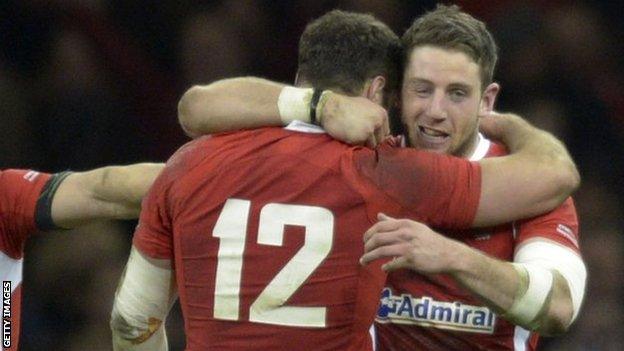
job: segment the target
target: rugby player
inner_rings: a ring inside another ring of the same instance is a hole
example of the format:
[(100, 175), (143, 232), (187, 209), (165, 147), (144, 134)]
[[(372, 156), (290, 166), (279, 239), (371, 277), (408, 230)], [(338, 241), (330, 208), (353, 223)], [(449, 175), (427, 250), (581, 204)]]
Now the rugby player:
[[(390, 274), (377, 319), (381, 349), (471, 349), (485, 346), (489, 349), (535, 349), (539, 334), (556, 335), (564, 333), (578, 314), (584, 293), (586, 270), (578, 249), (578, 221), (572, 199), (567, 199), (563, 205), (551, 213), (532, 219), (474, 233), (460, 245), (439, 235), (428, 235), (432, 231), (421, 224), (388, 219), (368, 232), (367, 250), (374, 251), (364, 257), (364, 262), (381, 257), (403, 256), (388, 266), (389, 271), (406, 266), (429, 276), (403, 270)], [(402, 116), (410, 144), (415, 147), (475, 160), (507, 154), (504, 147), (491, 142), (478, 132), (479, 117), (491, 112), (500, 87), (492, 79), (497, 57), (496, 44), (484, 24), (455, 7), (439, 6), (436, 10), (418, 19), (402, 38), (406, 50), (404, 79), (402, 87)], [(181, 99), (180, 118), (183, 126), (191, 135), (280, 123), (279, 114), (274, 107), (280, 85), (259, 79), (244, 78), (220, 81), (205, 87), (194, 87)], [(333, 94), (326, 106), (323, 123), (332, 135), (349, 142), (362, 141), (375, 130), (380, 131), (385, 116), (376, 109), (364, 110), (365, 103)], [(536, 288), (529, 283), (534, 280), (544, 282), (539, 296), (531, 295)], [(237, 97), (254, 96), (246, 102), (236, 101)], [(431, 273), (447, 273), (451, 276), (435, 275)], [(380, 137), (372, 134), (374, 144)], [(254, 108), (261, 109), (264, 114), (258, 114)], [(337, 102), (331, 109), (334, 96)], [(505, 261), (516, 261), (515, 266)], [(416, 245), (423, 238), (429, 239)]]
[[(332, 139), (313, 124), (290, 123), (286, 129), (270, 128), (200, 138), (177, 151), (147, 196), (128, 265), (116, 296), (111, 323), (114, 347), (118, 350), (166, 350), (163, 322), (178, 289), (184, 317), (188, 350), (229, 349), (367, 350), (373, 347), (368, 333), (384, 280), (379, 261), (359, 267), (362, 233), (374, 222), (379, 211), (413, 216), (432, 225), (453, 228), (495, 223), (509, 217), (518, 218), (539, 211), (556, 207), (578, 184), (578, 175), (563, 146), (549, 135), (510, 117), (502, 119), (515, 127), (502, 133), (514, 154), (479, 164), (439, 155), (383, 145), (375, 150), (349, 146)], [(371, 16), (333, 11), (310, 24), (302, 36), (297, 83), (358, 95), (382, 104), (395, 86), (399, 42), (389, 29)], [(278, 118), (290, 121), (309, 113), (311, 122), (330, 104), (331, 95), (310, 89), (282, 88), (275, 98)], [(523, 190), (515, 204), (506, 206), (505, 185), (510, 181)], [(547, 159), (562, 167), (554, 171), (542, 163)], [(535, 186), (545, 191), (533, 192)]]
[(17, 350), (19, 340), (23, 258), (25, 242), (34, 232), (73, 227), (98, 219), (127, 219), (136, 218), (139, 214), (141, 200), (164, 165), (160, 164), (143, 163), (126, 166), (111, 166), (84, 172), (65, 172), (50, 174), (29, 170), (8, 169), (0, 172), (0, 275), (2, 275), (4, 299), (6, 303), (3, 317), (4, 327), (2, 350)]
[[(504, 350), (536, 350), (539, 335), (559, 335), (565, 332), (578, 315), (585, 289), (586, 271), (578, 244), (578, 219), (572, 199), (568, 198), (560, 207), (544, 215), (502, 226), (475, 231), (466, 239), (458, 241), (443, 237), (421, 224), (389, 219), (372, 228), (367, 235), (365, 263), (381, 257), (399, 257), (385, 269), (391, 270), (376, 321), (380, 350), (404, 350), (410, 348), (434, 350), (466, 350), (473, 349)], [(478, 133), (479, 115), (492, 110), (500, 86), (492, 81), (497, 57), (496, 44), (483, 23), (453, 6), (440, 6), (416, 20), (401, 38), (406, 54), (402, 91), (402, 114), (410, 145), (419, 148), (475, 160), (507, 154), (504, 147), (490, 141)]]

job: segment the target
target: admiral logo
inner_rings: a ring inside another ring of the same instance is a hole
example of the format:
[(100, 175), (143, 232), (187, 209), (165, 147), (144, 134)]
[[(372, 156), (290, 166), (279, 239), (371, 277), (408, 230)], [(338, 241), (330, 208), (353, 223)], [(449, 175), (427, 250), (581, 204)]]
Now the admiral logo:
[(393, 295), (391, 289), (385, 288), (382, 293), (380, 306), (375, 321), (381, 323), (412, 324), (427, 327), (486, 334), (493, 334), (497, 316), (488, 307), (468, 305), (458, 302), (451, 302), (437, 301), (427, 296), (416, 298), (408, 294), (397, 296)]
[(11, 348), (11, 281), (3, 281), (2, 308), (3, 331), (2, 346), (5, 348)]

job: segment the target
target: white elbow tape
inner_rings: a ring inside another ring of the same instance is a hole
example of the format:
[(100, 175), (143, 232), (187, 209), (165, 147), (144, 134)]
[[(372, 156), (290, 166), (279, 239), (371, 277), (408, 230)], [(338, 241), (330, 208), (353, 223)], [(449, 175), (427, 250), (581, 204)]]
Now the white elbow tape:
[(155, 266), (148, 261), (133, 247), (127, 265), (125, 275), (116, 295), (111, 322), (111, 327), (117, 332), (120, 337), (133, 343), (141, 343), (160, 327), (169, 311), (171, 303), (175, 297), (172, 278), (173, 272), (170, 268), (163, 268)]
[(313, 94), (313, 88), (300, 88), (287, 86), (282, 89), (278, 99), (278, 109), (283, 125), (287, 125), (296, 120), (308, 123), (310, 122), (310, 105)]
[(574, 321), (578, 314), (584, 298), (587, 274), (586, 268), (582, 259), (577, 253), (570, 249), (556, 243), (543, 240), (535, 240), (524, 245), (519, 248), (515, 255), (514, 261), (519, 262), (531, 262), (544, 268), (555, 270), (560, 273), (566, 281), (569, 287), (573, 310), (573, 316), (570, 323)]
[(524, 325), (530, 325), (535, 319), (543, 308), (552, 289), (553, 283), (553, 276), (550, 270), (531, 263), (513, 263), (514, 268), (518, 271), (521, 276), (527, 275), (528, 282), (526, 291), (520, 296), (516, 298), (512, 306), (504, 315), (513, 319), (517, 324)]

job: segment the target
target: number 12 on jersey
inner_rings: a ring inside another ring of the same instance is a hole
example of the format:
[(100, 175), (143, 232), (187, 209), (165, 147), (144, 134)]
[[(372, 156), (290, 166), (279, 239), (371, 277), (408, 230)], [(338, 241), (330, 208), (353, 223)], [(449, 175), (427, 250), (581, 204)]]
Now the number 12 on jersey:
[[(333, 241), (334, 219), (332, 212), (325, 208), (313, 206), (270, 203), (261, 208), (259, 222), (257, 243), (263, 245), (282, 246), (285, 225), (305, 226), (305, 237), (303, 246), (298, 251), (276, 275), (269, 283), (250, 306), (249, 321), (254, 322), (288, 326), (311, 327), (326, 327), (326, 307), (307, 307), (285, 306), (286, 301), (294, 294), (330, 253)], [(220, 239), (217, 262), (214, 302), (214, 318), (226, 320), (239, 320), (239, 315), (241, 280), (251, 202), (243, 199), (228, 199), (225, 204), (214, 228), (213, 236)]]

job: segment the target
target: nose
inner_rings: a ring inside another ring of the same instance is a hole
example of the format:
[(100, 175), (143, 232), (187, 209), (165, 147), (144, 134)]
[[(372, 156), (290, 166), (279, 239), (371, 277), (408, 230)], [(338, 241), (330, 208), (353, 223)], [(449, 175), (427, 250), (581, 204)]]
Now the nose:
[(433, 120), (439, 122), (445, 120), (447, 117), (447, 113), (444, 105), (444, 93), (437, 91), (431, 96), (427, 110), (427, 115)]

